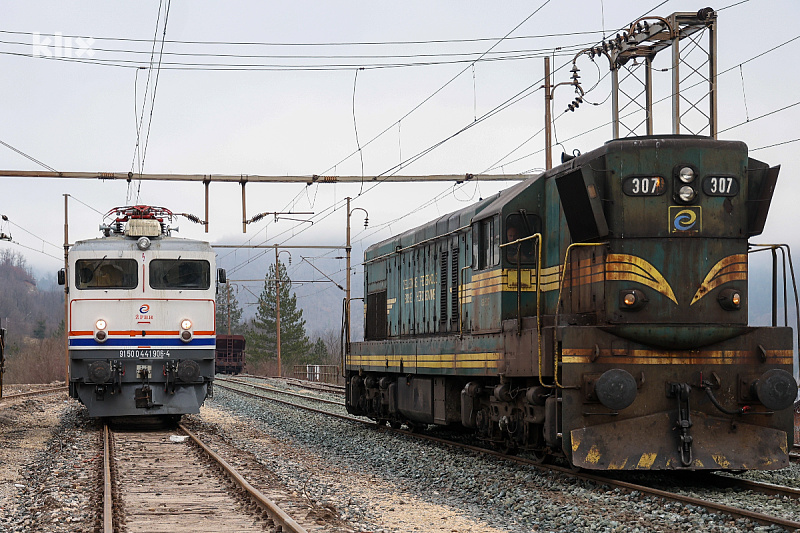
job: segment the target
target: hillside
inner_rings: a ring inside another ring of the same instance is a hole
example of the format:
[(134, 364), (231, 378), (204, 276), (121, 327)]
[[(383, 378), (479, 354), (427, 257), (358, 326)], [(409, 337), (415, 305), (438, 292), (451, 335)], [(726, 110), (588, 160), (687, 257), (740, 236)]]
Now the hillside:
[(23, 254), (3, 249), (0, 253), (0, 284), (3, 288), (0, 292), (0, 322), (7, 331), (7, 344), (17, 343), (27, 337), (38, 337), (49, 336), (59, 329), (64, 315), (63, 291), (55, 288), (40, 288)]

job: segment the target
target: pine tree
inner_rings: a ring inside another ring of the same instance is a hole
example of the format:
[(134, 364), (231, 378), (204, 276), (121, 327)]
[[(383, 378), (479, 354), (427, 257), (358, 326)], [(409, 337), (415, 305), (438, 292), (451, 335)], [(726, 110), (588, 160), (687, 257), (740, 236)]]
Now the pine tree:
[(46, 329), (47, 327), (45, 319), (39, 319), (36, 324), (33, 330), (33, 336), (35, 339), (42, 340), (46, 337)]
[[(281, 329), (281, 349), (282, 365), (287, 367), (306, 358), (311, 346), (305, 330), (305, 321), (302, 316), (303, 311), (297, 307), (296, 296), (291, 290), (291, 282), (287, 275), (285, 266), (280, 264), (280, 307)], [(276, 360), (276, 301), (275, 266), (271, 265), (265, 279), (263, 292), (259, 295), (255, 318), (251, 322), (247, 336), (248, 356), (256, 360)]]
[(317, 338), (317, 339), (313, 346), (308, 363), (313, 364), (327, 364), (330, 358), (326, 344), (322, 338)]
[(236, 297), (232, 285), (228, 283), (223, 286), (224, 288), (218, 292), (216, 299), (216, 333), (219, 335), (228, 334), (229, 308), (230, 310), (230, 334), (242, 334), (244, 327), (241, 321), (242, 315), (242, 310)]

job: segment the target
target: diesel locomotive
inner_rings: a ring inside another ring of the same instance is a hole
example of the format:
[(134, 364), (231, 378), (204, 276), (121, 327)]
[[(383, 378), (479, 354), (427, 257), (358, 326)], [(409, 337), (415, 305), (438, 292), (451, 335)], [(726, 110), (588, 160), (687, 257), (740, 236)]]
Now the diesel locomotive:
[(705, 470), (777, 469), (789, 465), (788, 451), (793, 441), (793, 406), (798, 388), (793, 373), (793, 335), (790, 327), (756, 327), (748, 324), (748, 238), (762, 233), (779, 170), (749, 156), (745, 143), (696, 136), (668, 135), (617, 139), (514, 186), (476, 204), (369, 247), (365, 253), (365, 341), (352, 344), (344, 357), (347, 411), (395, 426), (459, 425), (474, 431), (478, 438), (507, 451), (525, 451), (542, 461), (561, 456), (575, 467), (598, 470)]
[(68, 253), (68, 269), (59, 272), (59, 282), (68, 286), (69, 394), (86, 405), (90, 417), (130, 417), (145, 416), (178, 418), (184, 414), (197, 413), (205, 398), (211, 395), (215, 366), (215, 297), (217, 284), (226, 282), (224, 270), (215, 268), (215, 253), (207, 242), (172, 237), (169, 223), (175, 215), (166, 208), (140, 205), (113, 209), (108, 214), (115, 217), (112, 223), (100, 226), (103, 237), (75, 242)]

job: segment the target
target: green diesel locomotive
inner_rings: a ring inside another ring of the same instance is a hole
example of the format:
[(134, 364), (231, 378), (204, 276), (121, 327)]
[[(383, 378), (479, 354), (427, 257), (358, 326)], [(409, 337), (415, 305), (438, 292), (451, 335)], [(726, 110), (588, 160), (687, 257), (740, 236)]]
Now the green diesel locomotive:
[(779, 169), (749, 157), (745, 143), (692, 136), (667, 136), (618, 139), (461, 210), (370, 247), (365, 254), (365, 341), (351, 344), (344, 361), (347, 411), (397, 426), (458, 425), (474, 429), (478, 437), (503, 449), (528, 451), (543, 460), (559, 455), (577, 467), (600, 470), (665, 469), (777, 469), (788, 465), (793, 436), (793, 404), (798, 392), (793, 373), (793, 337), (791, 328), (748, 326), (748, 238), (762, 233)]

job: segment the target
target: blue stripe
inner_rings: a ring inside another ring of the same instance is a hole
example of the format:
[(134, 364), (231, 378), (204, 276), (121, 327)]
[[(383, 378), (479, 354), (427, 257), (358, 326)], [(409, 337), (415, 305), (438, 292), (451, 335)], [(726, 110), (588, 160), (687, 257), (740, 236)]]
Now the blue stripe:
[(167, 346), (215, 346), (215, 338), (210, 338), (194, 339), (187, 343), (177, 339), (139, 338), (141, 339), (109, 339), (103, 343), (99, 343), (93, 338), (88, 338), (84, 339), (70, 339), (69, 346), (73, 347), (84, 346), (105, 346), (135, 348), (142, 346), (160, 347)]

